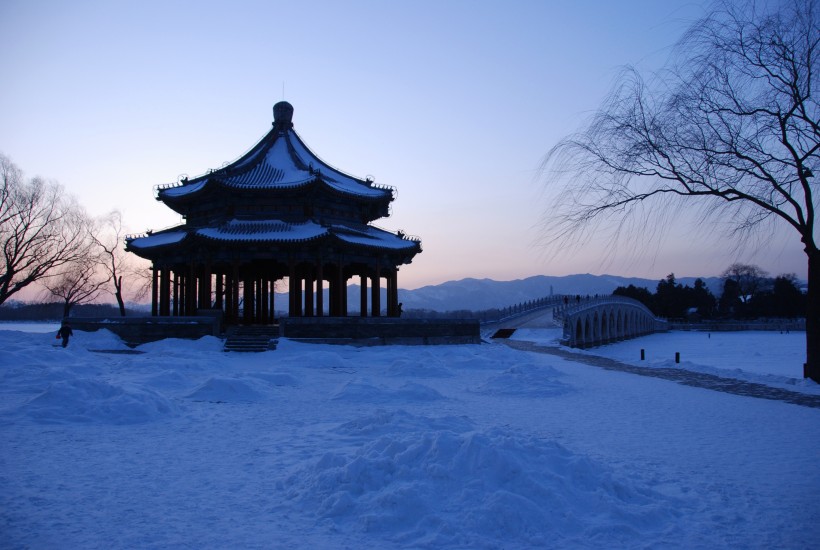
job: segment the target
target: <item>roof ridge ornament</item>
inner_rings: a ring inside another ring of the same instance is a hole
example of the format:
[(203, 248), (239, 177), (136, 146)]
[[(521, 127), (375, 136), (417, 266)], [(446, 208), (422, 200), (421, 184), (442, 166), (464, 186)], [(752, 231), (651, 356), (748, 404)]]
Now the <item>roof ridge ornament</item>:
[(294, 108), (288, 101), (280, 101), (273, 106), (274, 123), (273, 123), (274, 127), (280, 130), (287, 130), (293, 128), (292, 120)]

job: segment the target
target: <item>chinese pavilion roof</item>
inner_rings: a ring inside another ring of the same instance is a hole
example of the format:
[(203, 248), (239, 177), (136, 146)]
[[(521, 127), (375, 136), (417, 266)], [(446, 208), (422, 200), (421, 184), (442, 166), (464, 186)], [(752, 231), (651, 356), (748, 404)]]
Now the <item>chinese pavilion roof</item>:
[(275, 119), (272, 130), (248, 152), (233, 163), (193, 179), (183, 179), (180, 183), (162, 185), (157, 187), (157, 198), (178, 211), (183, 204), (196, 200), (204, 191), (215, 187), (265, 193), (297, 190), (313, 184), (321, 184), (328, 192), (339, 194), (353, 201), (378, 202), (389, 202), (393, 200), (393, 189), (387, 186), (378, 185), (369, 179), (362, 180), (349, 175), (327, 164), (309, 149), (293, 129), (292, 118), (293, 109), (288, 102), (280, 102), (274, 107)]
[(275, 255), (280, 248), (295, 251), (315, 250), (355, 251), (358, 255), (370, 258), (389, 257), (395, 262), (408, 263), (421, 249), (421, 240), (379, 229), (368, 222), (389, 215), (389, 204), (394, 198), (393, 188), (374, 184), (370, 178), (361, 180), (331, 167), (310, 151), (293, 129), (292, 118), (293, 108), (287, 101), (275, 104), (273, 129), (247, 153), (229, 165), (196, 178), (183, 180), (178, 184), (158, 186), (156, 198), (185, 217), (185, 224), (165, 230), (126, 238), (126, 249), (148, 259), (186, 256), (206, 250), (213, 253), (229, 250), (244, 257), (255, 257), (267, 246), (270, 250), (266, 254)]
[(293, 244), (322, 240), (334, 239), (353, 246), (399, 252), (410, 252), (419, 248), (419, 240), (412, 238), (408, 238), (368, 225), (354, 227), (342, 225), (323, 226), (312, 221), (306, 221), (302, 223), (292, 223), (275, 220), (241, 220), (233, 219), (217, 227), (191, 228), (184, 225), (159, 232), (133, 238), (128, 242), (129, 249), (138, 254), (145, 251), (188, 244), (193, 240), (204, 240), (228, 245), (232, 243)]

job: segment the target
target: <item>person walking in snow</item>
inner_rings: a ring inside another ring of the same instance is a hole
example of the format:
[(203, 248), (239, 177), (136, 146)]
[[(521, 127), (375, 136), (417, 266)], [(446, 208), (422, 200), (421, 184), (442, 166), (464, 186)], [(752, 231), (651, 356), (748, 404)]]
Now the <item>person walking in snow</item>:
[(62, 339), (62, 346), (63, 348), (67, 347), (69, 340), (70, 336), (73, 336), (73, 332), (68, 322), (64, 320), (62, 324), (58, 331), (57, 336)]

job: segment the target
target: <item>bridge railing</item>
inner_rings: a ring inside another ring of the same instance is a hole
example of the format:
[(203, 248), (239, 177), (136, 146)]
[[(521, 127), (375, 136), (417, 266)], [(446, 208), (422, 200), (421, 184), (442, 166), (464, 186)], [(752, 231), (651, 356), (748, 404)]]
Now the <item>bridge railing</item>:
[(493, 312), (493, 314), (486, 314), (481, 316), (481, 324), (488, 324), (508, 321), (536, 311), (552, 308), (563, 302), (564, 295), (549, 295), (541, 298), (520, 303), (496, 310), (487, 310)]
[(494, 316), (486, 317), (481, 320), (481, 324), (500, 323), (521, 317), (545, 309), (553, 308), (562, 302), (563, 296), (552, 295), (528, 302), (524, 302), (499, 310), (500, 315)]

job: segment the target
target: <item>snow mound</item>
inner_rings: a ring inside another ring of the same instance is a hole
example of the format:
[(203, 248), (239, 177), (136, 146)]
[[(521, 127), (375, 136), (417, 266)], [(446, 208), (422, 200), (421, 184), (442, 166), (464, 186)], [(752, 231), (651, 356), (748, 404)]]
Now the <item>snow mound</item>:
[(260, 372), (254, 372), (252, 373), (248, 373), (247, 376), (264, 380), (270, 384), (276, 386), (299, 387), (299, 380), (291, 374), (279, 372), (270, 373)]
[(497, 369), (499, 365), (497, 357), (492, 356), (477, 354), (470, 356), (458, 355), (454, 355), (451, 363), (451, 367), (456, 368), (462, 368), (471, 370), (488, 369)]
[(415, 359), (410, 359), (402, 358), (394, 361), (386, 370), (385, 374), (389, 376), (400, 377), (431, 378), (453, 377), (453, 372), (439, 361), (426, 361), (421, 362)]
[(373, 437), (375, 435), (397, 432), (410, 432), (431, 429), (438, 431), (443, 430), (462, 433), (474, 430), (474, 423), (466, 417), (449, 416), (430, 418), (413, 415), (403, 410), (388, 411), (383, 409), (379, 409), (368, 415), (345, 423), (337, 428), (336, 432), (344, 435)]
[(84, 347), (91, 350), (127, 350), (131, 348), (125, 345), (120, 337), (107, 329), (100, 329), (100, 330), (89, 332), (75, 330), (74, 335), (69, 342), (69, 348), (75, 345), (80, 344)]
[[(338, 352), (322, 350), (323, 346), (313, 346), (306, 344), (292, 343), (281, 339), (278, 347), (286, 351), (303, 349), (306, 350), (297, 355), (287, 355), (281, 359), (277, 359), (284, 366), (300, 368), (338, 369), (351, 370), (355, 369), (355, 365), (341, 357)], [(310, 351), (316, 349), (322, 351)], [(281, 346), (284, 341), (285, 347)]]
[(606, 468), (555, 443), (531, 437), (519, 437), (500, 431), (456, 433), (446, 430), (389, 434), (370, 441), (353, 452), (327, 452), (314, 465), (294, 475), (288, 483), (293, 497), (323, 520), (330, 520), (341, 531), (376, 533), (407, 546), (509, 547), (586, 545), (595, 540), (614, 547), (638, 537), (667, 531), (675, 522), (682, 502), (615, 476)]
[(143, 380), (143, 384), (163, 390), (177, 390), (190, 387), (190, 381), (188, 377), (176, 370), (167, 369), (149, 376)]
[(397, 389), (381, 386), (375, 386), (365, 381), (353, 381), (347, 383), (333, 395), (332, 399), (358, 402), (381, 403), (432, 401), (445, 399), (439, 392), (425, 385), (412, 382), (408, 382)]
[(537, 366), (522, 364), (510, 368), (498, 375), (491, 377), (472, 391), (489, 395), (516, 395), (530, 397), (553, 397), (563, 395), (573, 391), (573, 387), (554, 378), (563, 375), (553, 368), (546, 366)]
[(21, 406), (17, 412), (39, 423), (134, 424), (148, 422), (178, 414), (178, 409), (174, 404), (162, 395), (148, 388), (128, 385), (120, 386), (97, 380), (83, 379), (62, 380), (51, 384), (46, 390)]
[(204, 336), (194, 341), (184, 339), (170, 338), (143, 344), (137, 347), (138, 350), (148, 353), (161, 353), (166, 354), (177, 352), (181, 352), (187, 354), (194, 352), (221, 351), (224, 349), (224, 342), (220, 339), (214, 336)]
[(259, 386), (256, 382), (237, 378), (211, 377), (186, 397), (195, 401), (205, 401), (221, 403), (226, 403), (255, 402), (267, 400), (267, 396), (263, 390), (260, 390)]

